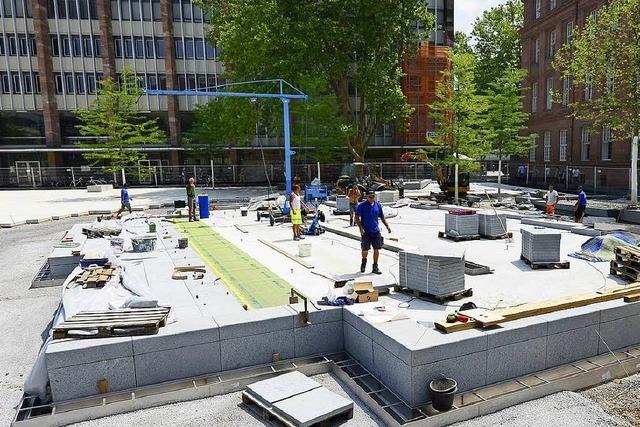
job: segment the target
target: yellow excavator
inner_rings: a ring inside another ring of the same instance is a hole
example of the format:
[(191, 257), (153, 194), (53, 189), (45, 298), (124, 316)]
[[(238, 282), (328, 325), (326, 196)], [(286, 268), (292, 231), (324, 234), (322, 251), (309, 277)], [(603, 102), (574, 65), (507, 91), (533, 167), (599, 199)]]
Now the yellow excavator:
[[(434, 168), (436, 178), (444, 197), (448, 200), (455, 198), (455, 167), (452, 165), (443, 165), (432, 162), (426, 152), (421, 151), (419, 152), (407, 152), (403, 154), (402, 159), (404, 161), (417, 161), (429, 164)], [(469, 190), (470, 177), (470, 173), (458, 173), (458, 197), (465, 198)]]

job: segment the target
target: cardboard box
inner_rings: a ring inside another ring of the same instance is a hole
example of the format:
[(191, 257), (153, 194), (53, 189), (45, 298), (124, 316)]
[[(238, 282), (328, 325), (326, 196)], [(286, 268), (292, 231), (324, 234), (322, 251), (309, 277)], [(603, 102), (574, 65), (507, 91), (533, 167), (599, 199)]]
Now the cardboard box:
[(378, 291), (374, 289), (372, 282), (354, 282), (354, 291), (356, 295), (356, 303), (374, 302), (378, 301), (379, 293)]

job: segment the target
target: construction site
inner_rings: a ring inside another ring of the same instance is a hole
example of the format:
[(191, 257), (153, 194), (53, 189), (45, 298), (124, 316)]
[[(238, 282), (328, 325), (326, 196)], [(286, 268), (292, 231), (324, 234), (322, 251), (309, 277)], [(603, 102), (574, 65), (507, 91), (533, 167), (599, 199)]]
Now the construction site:
[[(13, 426), (52, 426), (67, 425), (177, 403), (234, 395), (233, 407), (251, 415), (249, 421), (225, 420), (222, 425), (247, 425), (252, 423), (441, 426), (472, 419), (563, 391), (578, 391), (614, 381), (621, 386), (620, 396), (637, 393), (624, 382), (640, 367), (640, 287), (637, 283), (640, 265), (636, 225), (619, 220), (635, 216), (635, 210), (592, 207), (581, 224), (561, 214), (562, 204), (570, 205), (574, 196), (564, 195), (557, 214), (549, 215), (536, 208), (540, 191), (503, 185), (499, 199), (495, 184), (470, 184), (467, 196), (469, 208), (438, 201), (439, 184), (428, 179), (405, 182), (402, 188), (375, 192), (391, 232), (385, 232), (375, 275), (369, 263), (361, 273), (361, 236), (357, 226), (350, 224), (349, 199), (317, 181), (305, 186), (303, 199), (308, 211), (302, 228), (305, 240), (293, 239), (284, 196), (265, 188), (205, 191), (198, 196), (198, 221), (190, 221), (179, 191), (165, 194), (172, 201), (143, 207), (118, 219), (111, 210), (70, 213), (24, 220), (25, 225), (5, 225), (4, 234), (71, 221), (64, 231), (51, 236), (54, 246), (40, 249), (36, 274), (28, 292), (54, 291), (55, 311), (44, 330), (27, 330), (28, 342), (43, 341), (24, 376), (24, 388), (10, 413)], [(105, 198), (113, 199), (116, 190), (105, 189)], [(620, 426), (639, 422), (624, 416)]]

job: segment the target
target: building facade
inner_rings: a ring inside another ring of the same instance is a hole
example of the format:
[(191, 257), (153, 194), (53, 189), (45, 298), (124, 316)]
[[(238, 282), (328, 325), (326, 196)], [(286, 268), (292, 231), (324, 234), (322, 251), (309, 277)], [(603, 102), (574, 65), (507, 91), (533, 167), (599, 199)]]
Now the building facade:
[(576, 87), (567, 79), (563, 79), (559, 72), (554, 69), (552, 63), (556, 53), (562, 45), (572, 42), (576, 29), (584, 25), (589, 16), (595, 13), (606, 0), (525, 0), (524, 26), (521, 33), (522, 47), (522, 64), (528, 75), (525, 84), (525, 111), (531, 114), (528, 124), (529, 132), (537, 134), (528, 156), (522, 161), (529, 164), (529, 179), (539, 184), (555, 182), (568, 187), (580, 184), (596, 190), (628, 188), (628, 171), (631, 145), (625, 141), (613, 141), (608, 127), (596, 129), (588, 122), (577, 120), (570, 116), (569, 104), (577, 101), (590, 99), (595, 95), (590, 87)]
[[(208, 17), (190, 0), (0, 0), (0, 168), (40, 166), (61, 167), (85, 164), (77, 144), (82, 141), (76, 128), (75, 110), (88, 107), (95, 100), (98, 81), (109, 76), (117, 76), (124, 67), (130, 67), (141, 79), (143, 86), (150, 89), (194, 89), (221, 84), (223, 67), (218, 58), (220, 50), (207, 41)], [(173, 97), (144, 95), (140, 102), (140, 108), (158, 119), (161, 127), (167, 131), (168, 139), (166, 144), (154, 147), (149, 154), (150, 164), (181, 164), (184, 160), (180, 143), (182, 133), (190, 127), (194, 106), (208, 101), (202, 97)], [(417, 108), (408, 134), (394, 130), (392, 125), (381, 125), (372, 144), (372, 157), (397, 158), (404, 145), (423, 142), (429, 127), (424, 110), (427, 98), (412, 97), (409, 101)], [(453, 42), (453, 0), (427, 0), (427, 7), (437, 18), (437, 28), (429, 37), (431, 45), (450, 46)], [(439, 72), (432, 66), (412, 71), (412, 78), (403, 80), (403, 88), (409, 93), (414, 89), (433, 87), (431, 81)], [(228, 150), (229, 163), (257, 160), (260, 156), (250, 148)], [(279, 141), (264, 141), (275, 158), (281, 158), (282, 147)], [(437, 56), (432, 48), (423, 51), (430, 59)]]

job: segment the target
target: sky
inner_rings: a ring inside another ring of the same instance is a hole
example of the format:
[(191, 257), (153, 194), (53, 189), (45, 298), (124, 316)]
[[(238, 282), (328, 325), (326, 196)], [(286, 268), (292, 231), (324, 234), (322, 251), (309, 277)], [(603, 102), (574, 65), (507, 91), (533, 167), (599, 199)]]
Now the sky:
[(455, 10), (455, 15), (454, 19), (456, 31), (462, 31), (466, 33), (470, 33), (475, 19), (481, 15), (483, 11), (487, 10), (495, 6), (506, 2), (506, 0), (455, 0), (454, 4)]

